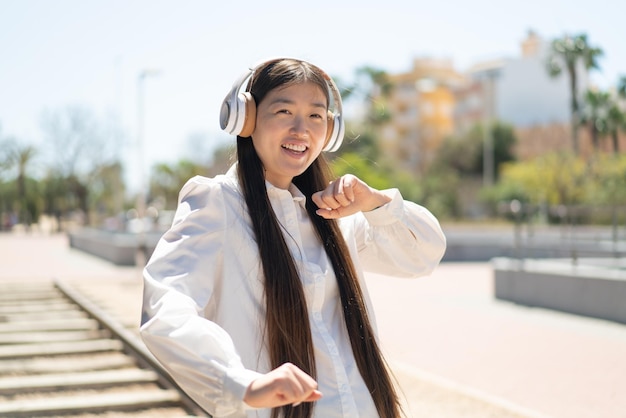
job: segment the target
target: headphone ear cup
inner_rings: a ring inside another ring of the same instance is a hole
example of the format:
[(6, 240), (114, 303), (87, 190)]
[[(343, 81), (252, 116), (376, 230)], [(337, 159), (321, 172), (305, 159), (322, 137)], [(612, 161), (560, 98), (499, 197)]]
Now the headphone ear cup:
[(221, 106), (220, 113), (220, 123), (221, 129), (231, 134), (234, 127), (235, 121), (234, 113), (236, 112), (236, 109), (233, 109), (233, 104), (230, 99), (230, 93), (223, 101)]
[(242, 137), (250, 137), (253, 132), (255, 128), (256, 118), (256, 105), (255, 101), (250, 92), (244, 92), (239, 95), (241, 104), (241, 110), (239, 110), (243, 113), (239, 116), (242, 118), (243, 122), (241, 129), (238, 135)]
[(338, 150), (341, 145), (343, 141), (344, 134), (345, 128), (343, 120), (341, 114), (335, 115), (329, 111), (328, 114), (327, 131), (327, 135), (325, 145), (322, 151), (333, 152)]

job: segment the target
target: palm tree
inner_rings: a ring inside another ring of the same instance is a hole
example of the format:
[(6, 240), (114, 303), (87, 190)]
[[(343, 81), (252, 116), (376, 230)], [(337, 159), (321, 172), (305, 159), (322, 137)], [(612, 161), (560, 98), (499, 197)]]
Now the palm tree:
[(581, 125), (587, 125), (589, 129), (594, 150), (598, 152), (600, 137), (606, 135), (608, 124), (608, 109), (613, 104), (609, 93), (604, 91), (594, 90), (587, 90), (584, 97), (584, 102), (581, 109), (579, 121)]
[(612, 138), (614, 154), (618, 154), (620, 152), (619, 147), (619, 131), (626, 132), (626, 111), (623, 105), (620, 101), (626, 101), (626, 76), (621, 76), (618, 81), (616, 90), (618, 95), (614, 99), (609, 110), (607, 119), (609, 132)]
[(619, 131), (626, 132), (626, 112), (622, 110), (616, 102), (612, 102), (608, 112), (606, 120), (607, 122), (607, 131), (610, 135), (612, 139), (614, 153), (617, 154), (620, 152), (619, 147)]
[(579, 65), (582, 64), (586, 70), (599, 69), (598, 60), (603, 54), (602, 49), (591, 46), (588, 42), (586, 34), (579, 34), (575, 36), (564, 35), (566, 36), (552, 40), (551, 49), (548, 61), (548, 71), (551, 77), (555, 77), (566, 71), (569, 78), (569, 84), (571, 97), (570, 101), (572, 136), (573, 147), (575, 153), (579, 154), (579, 142), (578, 133), (579, 123), (578, 78)]
[(624, 97), (620, 90), (620, 86), (618, 86), (616, 95), (606, 91), (588, 90), (584, 97), (584, 104), (581, 110), (581, 124), (588, 125), (594, 148), (597, 152), (599, 148), (601, 138), (610, 136), (615, 154), (619, 154), (619, 135), (620, 131), (626, 131), (626, 112), (620, 102), (620, 98)]

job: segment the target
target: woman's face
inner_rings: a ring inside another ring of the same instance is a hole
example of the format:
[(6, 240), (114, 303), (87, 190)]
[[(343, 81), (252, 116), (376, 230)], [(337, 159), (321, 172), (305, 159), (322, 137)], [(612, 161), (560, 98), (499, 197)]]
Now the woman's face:
[(258, 106), (255, 129), (251, 136), (254, 147), (262, 162), (265, 170), (265, 179), (275, 186), (286, 190), (294, 177), (302, 174), (319, 155), (324, 145), (327, 129), (327, 110), (326, 97), (318, 85), (306, 82), (272, 90), (265, 97)]

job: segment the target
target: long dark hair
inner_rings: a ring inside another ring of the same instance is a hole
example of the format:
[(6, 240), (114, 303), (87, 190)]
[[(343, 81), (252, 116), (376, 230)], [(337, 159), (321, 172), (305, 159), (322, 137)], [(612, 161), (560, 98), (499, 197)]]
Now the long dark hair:
[[(315, 379), (316, 373), (314, 352), (304, 292), (297, 267), (284, 238), (280, 225), (271, 206), (266, 190), (263, 166), (249, 138), (237, 137), (238, 174), (244, 196), (252, 222), (263, 267), (266, 309), (266, 339), (272, 369), (290, 361)], [(342, 303), (345, 323), (349, 334), (353, 354), (360, 372), (368, 388), (380, 416), (384, 418), (398, 418), (401, 413), (399, 399), (375, 336), (367, 311), (362, 290), (345, 241), (336, 221), (324, 219), (315, 213), (317, 208), (311, 199), (312, 194), (325, 188), (332, 177), (331, 170), (324, 156), (320, 155), (303, 174), (294, 178), (293, 182), (307, 198), (306, 209), (334, 270)], [(297, 60), (274, 60), (255, 72), (248, 88), (258, 105), (269, 92), (276, 88), (306, 82), (316, 83), (326, 95), (329, 103), (328, 87), (323, 71), (311, 64)], [(312, 416), (314, 404), (306, 402), (297, 407), (289, 405), (272, 410), (272, 417), (277, 418), (281, 412), (287, 418), (308, 418)]]

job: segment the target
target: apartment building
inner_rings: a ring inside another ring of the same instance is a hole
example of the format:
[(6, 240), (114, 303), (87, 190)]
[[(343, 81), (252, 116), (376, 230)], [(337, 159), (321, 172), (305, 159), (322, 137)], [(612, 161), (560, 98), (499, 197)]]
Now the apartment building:
[[(484, 124), (496, 120), (513, 125), (521, 137), (520, 142), (526, 141), (530, 147), (535, 140), (545, 144), (547, 137), (556, 144), (569, 142), (570, 94), (567, 74), (562, 74), (555, 79), (549, 76), (546, 65), (550, 44), (534, 32), (530, 30), (521, 43), (519, 56), (479, 62), (462, 72), (456, 70), (449, 59), (418, 58), (414, 60), (412, 69), (408, 72), (389, 76), (394, 88), (386, 101), (392, 118), (382, 131), (383, 148), (405, 164), (406, 168), (418, 173), (426, 168), (445, 137), (462, 134), (478, 123)], [(584, 92), (588, 88), (589, 82), (586, 71), (581, 67), (579, 79), (579, 92)]]
[(392, 118), (382, 131), (383, 147), (399, 161), (403, 161), (410, 170), (418, 172), (426, 166), (445, 137), (453, 134), (455, 129), (454, 116), (456, 101), (454, 91), (465, 82), (465, 77), (455, 70), (451, 60), (444, 59), (418, 58), (413, 61), (413, 68), (407, 73), (390, 75), (389, 81), (395, 86), (387, 99), (387, 106)]

